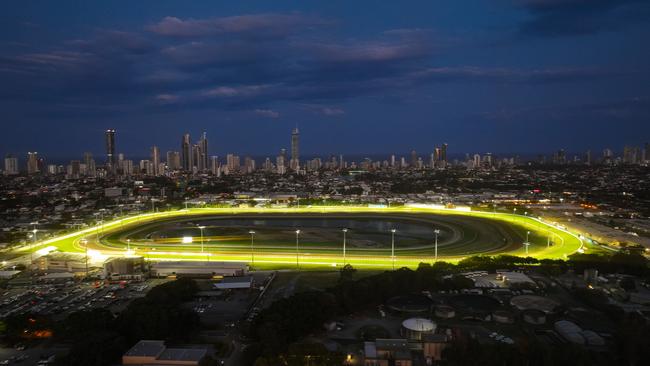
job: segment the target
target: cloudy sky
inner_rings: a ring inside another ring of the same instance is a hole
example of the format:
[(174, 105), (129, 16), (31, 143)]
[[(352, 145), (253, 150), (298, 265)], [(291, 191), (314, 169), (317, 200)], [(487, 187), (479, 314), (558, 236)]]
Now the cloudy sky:
[(563, 148), (574, 152), (643, 143), (650, 139), (650, 2), (646, 0), (519, 0), (389, 1), (336, 0), (318, 1), (3, 1), (0, 7), (0, 101), (1, 117), (0, 153), (22, 154), (34, 149), (49, 157), (75, 157), (86, 151), (103, 154), (103, 129), (116, 128), (118, 150), (132, 156), (146, 156), (151, 145), (159, 145), (162, 151), (179, 148), (181, 133), (190, 132), (196, 140), (203, 130), (209, 134), (212, 154), (224, 156), (227, 152), (268, 156), (289, 145), (290, 128), (300, 126), (304, 154), (418, 152), (427, 153), (436, 145), (447, 141), (452, 152), (534, 153)]

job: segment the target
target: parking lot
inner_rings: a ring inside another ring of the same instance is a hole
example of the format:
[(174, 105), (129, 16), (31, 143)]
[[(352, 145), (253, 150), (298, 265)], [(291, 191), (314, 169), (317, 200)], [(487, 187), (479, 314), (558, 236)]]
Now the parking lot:
[(0, 303), (0, 318), (26, 313), (30, 313), (50, 316), (56, 320), (63, 319), (72, 312), (98, 308), (106, 308), (116, 313), (133, 299), (144, 296), (150, 288), (165, 280), (154, 279), (146, 281), (133, 283), (122, 282), (113, 284), (97, 283), (78, 283), (70, 282), (63, 284), (44, 284), (7, 290), (0, 295), (2, 299)]

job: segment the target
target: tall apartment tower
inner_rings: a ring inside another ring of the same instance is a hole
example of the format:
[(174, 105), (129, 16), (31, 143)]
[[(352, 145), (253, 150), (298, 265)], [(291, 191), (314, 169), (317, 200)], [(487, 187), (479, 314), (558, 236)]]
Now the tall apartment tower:
[(96, 165), (95, 161), (91, 152), (84, 152), (83, 157), (83, 159), (85, 167), (85, 174), (88, 176), (94, 177), (96, 174)]
[(161, 175), (160, 166), (160, 152), (158, 147), (156, 146), (152, 146), (151, 151), (152, 172), (154, 176), (156, 176)]
[(206, 132), (203, 133), (199, 142), (199, 162), (196, 164), (201, 168), (198, 170), (209, 170), (210, 166), (208, 151), (208, 141)]
[(10, 154), (5, 157), (4, 164), (4, 174), (7, 175), (15, 175), (19, 174), (18, 159), (12, 155)]
[(445, 143), (443, 144), (442, 145), (440, 155), (440, 160), (446, 165), (448, 161), (448, 154), (447, 156), (448, 150), (448, 145), (449, 144)]
[(192, 147), (190, 135), (191, 134), (187, 133), (183, 135), (181, 146), (181, 161), (182, 169), (186, 171), (192, 171), (193, 166), (192, 151)]
[(115, 163), (115, 129), (108, 129), (105, 133), (106, 157), (106, 167), (108, 171), (113, 171)]
[(175, 151), (168, 151), (166, 155), (166, 161), (168, 169), (172, 171), (179, 170), (181, 167), (180, 159), (180, 155), (179, 152)]
[(30, 174), (35, 174), (39, 172), (39, 168), (38, 153), (36, 152), (28, 152), (27, 169), (27, 173)]
[(299, 131), (297, 127), (292, 130), (291, 139), (291, 155), (290, 168), (295, 171), (300, 169), (299, 150)]

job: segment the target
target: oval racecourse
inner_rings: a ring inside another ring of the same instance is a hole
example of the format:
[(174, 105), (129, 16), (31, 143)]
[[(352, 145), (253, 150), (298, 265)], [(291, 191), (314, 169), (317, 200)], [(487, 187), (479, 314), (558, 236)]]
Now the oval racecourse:
[[(44, 253), (53, 250), (72, 253), (87, 253), (94, 260), (114, 256), (141, 256), (153, 261), (168, 260), (197, 260), (250, 262), (254, 268), (311, 268), (334, 267), (350, 264), (359, 268), (383, 268), (416, 267), (421, 261), (430, 263), (436, 260), (435, 230), (438, 230), (437, 259), (452, 262), (474, 255), (488, 255), (507, 254), (540, 258), (563, 258), (584, 248), (580, 236), (533, 217), (501, 213), (435, 208), (419, 205), (415, 207), (378, 208), (339, 206), (289, 208), (197, 208), (144, 214), (120, 218), (21, 248), (19, 251)], [(345, 235), (345, 253), (343, 249), (343, 228), (348, 229)], [(524, 245), (527, 235), (529, 246)]]

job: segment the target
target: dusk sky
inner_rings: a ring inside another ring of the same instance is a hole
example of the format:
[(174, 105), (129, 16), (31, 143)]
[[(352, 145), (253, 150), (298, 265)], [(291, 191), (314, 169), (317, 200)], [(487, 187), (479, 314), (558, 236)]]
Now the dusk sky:
[(48, 157), (80, 157), (85, 150), (104, 155), (103, 130), (116, 128), (117, 150), (131, 157), (147, 155), (151, 145), (178, 150), (182, 133), (189, 132), (196, 141), (202, 131), (208, 132), (211, 156), (231, 153), (271, 156), (289, 145), (291, 128), (299, 125), (303, 154), (404, 153), (416, 148), (423, 156), (445, 141), (453, 153), (524, 153), (547, 152), (562, 148), (572, 152), (639, 145), (650, 139), (650, 0), (599, 0), (313, 1), (19, 1), (3, 1), (0, 7), (0, 99), (1, 116), (0, 154), (12, 153), (22, 157), (32, 149)]

